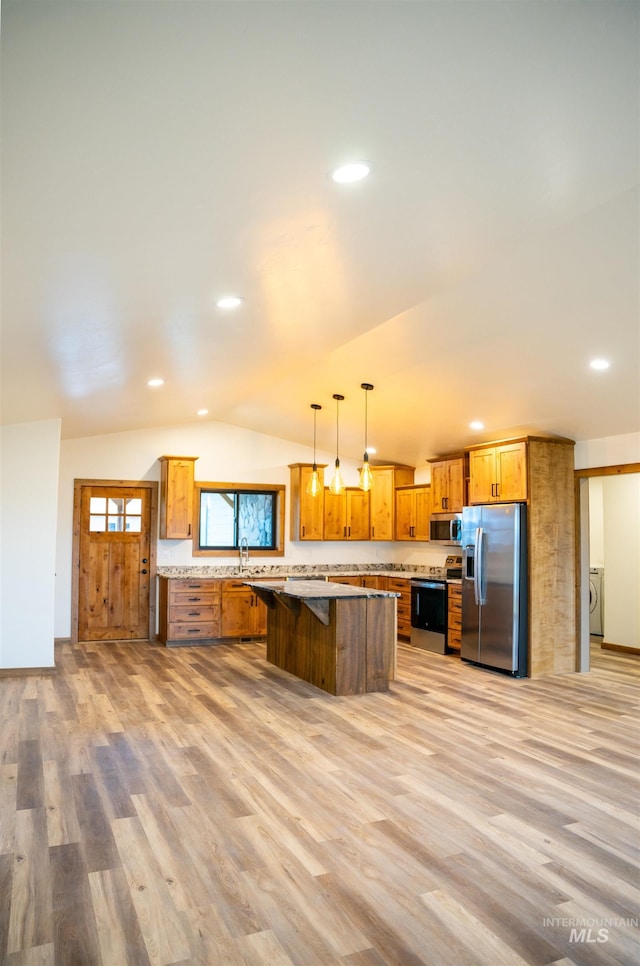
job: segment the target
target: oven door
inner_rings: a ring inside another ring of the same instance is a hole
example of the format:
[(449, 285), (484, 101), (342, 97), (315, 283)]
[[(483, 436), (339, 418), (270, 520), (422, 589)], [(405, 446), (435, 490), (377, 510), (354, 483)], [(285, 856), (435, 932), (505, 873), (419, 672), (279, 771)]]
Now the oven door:
[(412, 581), (411, 592), (411, 645), (444, 654), (446, 650), (447, 618), (447, 591), (446, 582), (442, 581), (420, 580), (422, 581)]

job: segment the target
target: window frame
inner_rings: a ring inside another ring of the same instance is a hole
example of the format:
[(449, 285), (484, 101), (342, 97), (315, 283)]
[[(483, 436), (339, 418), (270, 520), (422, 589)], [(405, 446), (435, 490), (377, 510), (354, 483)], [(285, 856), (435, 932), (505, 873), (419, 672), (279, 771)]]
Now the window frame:
[(217, 491), (232, 493), (252, 492), (256, 493), (275, 494), (276, 501), (274, 525), (274, 537), (275, 547), (271, 549), (250, 549), (251, 558), (262, 557), (279, 557), (284, 556), (285, 528), (285, 495), (286, 489), (285, 484), (208, 482), (199, 481), (194, 484), (194, 525), (192, 529), (192, 556), (207, 557), (238, 557), (239, 548), (225, 549), (200, 549), (200, 528), (201, 496), (202, 492)]

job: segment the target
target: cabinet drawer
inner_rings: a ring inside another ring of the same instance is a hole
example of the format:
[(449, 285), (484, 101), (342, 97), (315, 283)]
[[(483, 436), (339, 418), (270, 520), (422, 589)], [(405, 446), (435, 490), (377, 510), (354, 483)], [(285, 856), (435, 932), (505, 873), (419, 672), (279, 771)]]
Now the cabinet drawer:
[(207, 603), (201, 604), (197, 603), (184, 605), (185, 604), (172, 605), (170, 611), (169, 620), (171, 624), (187, 622), (187, 623), (202, 622), (211, 622), (219, 619), (220, 613), (220, 609), (218, 604), (214, 605)]
[(459, 613), (449, 611), (448, 618), (448, 625), (449, 629), (454, 628), (459, 630), (461, 627), (461, 614)]
[(219, 621), (204, 621), (193, 623), (172, 623), (168, 625), (168, 632), (167, 636), (169, 640), (185, 640), (192, 639), (196, 640), (207, 639), (213, 639), (220, 636), (220, 632)]
[(449, 648), (457, 650), (461, 650), (461, 633), (459, 629), (455, 630), (449, 629), (447, 640), (447, 644)]
[(408, 580), (404, 579), (388, 577), (388, 590), (391, 591), (409, 595), (410, 591), (410, 585)]
[(398, 616), (397, 625), (397, 632), (398, 636), (408, 638), (410, 637), (411, 630), (410, 619), (402, 619)]
[(211, 591), (201, 592), (195, 590), (190, 592), (174, 591), (170, 594), (169, 601), (169, 605), (172, 613), (175, 607), (204, 606), (211, 606), (218, 604), (219, 596)]
[(248, 587), (244, 581), (240, 579), (224, 579), (222, 582), (222, 594), (235, 593), (251, 593), (252, 589)]
[(169, 586), (170, 593), (177, 592), (189, 592), (193, 591), (197, 592), (214, 591), (218, 588), (218, 582), (210, 579), (170, 579)]

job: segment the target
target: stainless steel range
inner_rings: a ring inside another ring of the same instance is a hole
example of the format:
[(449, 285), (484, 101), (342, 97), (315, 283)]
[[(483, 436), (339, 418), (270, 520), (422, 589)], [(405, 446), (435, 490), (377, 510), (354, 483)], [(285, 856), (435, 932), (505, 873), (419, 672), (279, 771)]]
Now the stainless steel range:
[(442, 654), (447, 653), (447, 625), (448, 621), (447, 602), (447, 579), (461, 578), (462, 572), (462, 557), (453, 555), (448, 557), (444, 568), (431, 568), (433, 572), (422, 578), (414, 578), (411, 582), (411, 628), (410, 641), (413, 646)]

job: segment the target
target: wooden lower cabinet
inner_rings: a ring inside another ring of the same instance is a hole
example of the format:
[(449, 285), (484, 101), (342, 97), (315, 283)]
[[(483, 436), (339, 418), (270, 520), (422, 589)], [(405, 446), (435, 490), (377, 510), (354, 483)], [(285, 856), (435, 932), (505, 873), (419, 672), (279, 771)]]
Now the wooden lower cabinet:
[(462, 589), (461, 584), (456, 584), (448, 583), (448, 626), (447, 645), (450, 650), (461, 651), (461, 622), (462, 600)]
[(365, 587), (378, 590), (388, 590), (388, 578), (384, 576), (372, 575), (338, 575), (328, 577), (331, 582), (354, 586)]
[(251, 589), (244, 584), (242, 580), (225, 579), (221, 581), (222, 587), (222, 600), (221, 637), (226, 638), (242, 638), (261, 637), (266, 635), (267, 625), (267, 609), (265, 605)]
[(387, 577), (387, 591), (399, 593), (402, 595), (397, 599), (397, 634), (399, 638), (409, 639), (411, 630), (411, 584), (409, 579)]
[(175, 579), (159, 577), (159, 642), (169, 645), (207, 644), (226, 639), (266, 637), (267, 621), (267, 610), (265, 605), (242, 580), (212, 578), (192, 579)]
[(175, 646), (193, 643), (202, 644), (220, 638), (220, 581), (203, 579), (173, 579), (159, 577), (159, 632), (158, 637), (161, 643)]

